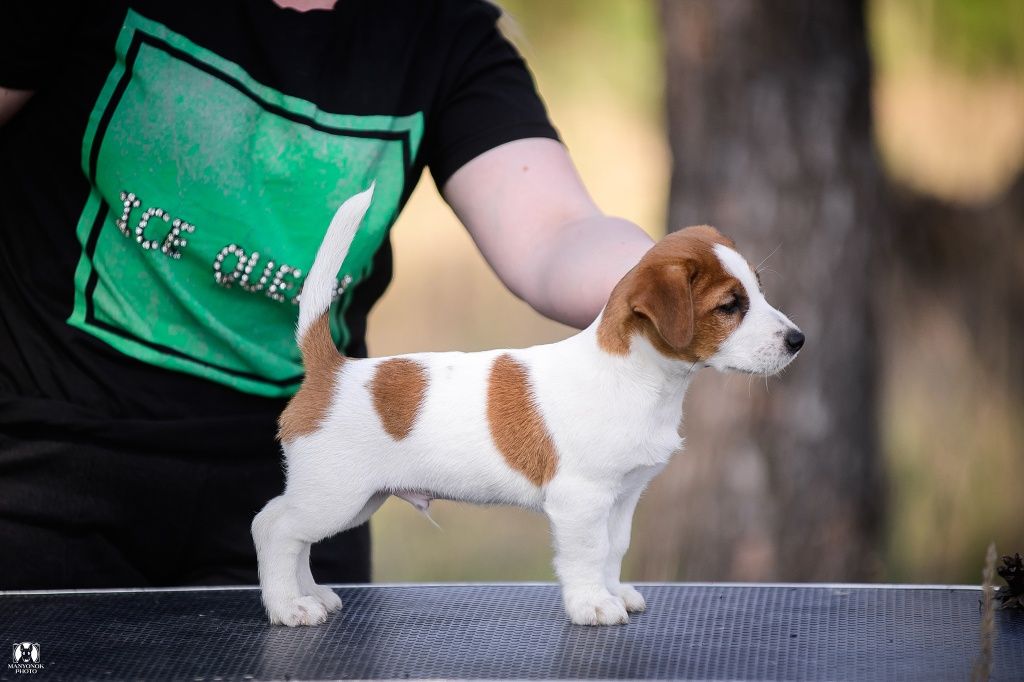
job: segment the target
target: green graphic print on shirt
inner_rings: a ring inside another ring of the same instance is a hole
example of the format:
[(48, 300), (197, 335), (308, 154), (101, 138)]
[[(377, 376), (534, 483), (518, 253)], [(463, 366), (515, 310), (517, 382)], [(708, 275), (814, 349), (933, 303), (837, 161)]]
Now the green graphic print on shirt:
[(75, 305), (68, 322), (132, 357), (163, 368), (194, 374), (250, 393), (273, 397), (294, 394), (303, 373), (293, 334), (298, 309), (296, 296), (334, 211), (345, 199), (376, 182), (374, 200), (339, 275), (339, 313), (334, 322), (335, 338), (344, 345), (350, 336), (342, 320), (356, 285), (370, 274), (373, 256), (396, 217), (405, 183), (422, 136), (423, 116), (352, 116), (325, 113), (309, 102), (277, 92), (253, 80), (242, 68), (129, 10), (116, 45), (116, 61), (90, 117), (83, 144), (82, 163), (92, 188), (76, 229), (83, 250), (75, 274)]

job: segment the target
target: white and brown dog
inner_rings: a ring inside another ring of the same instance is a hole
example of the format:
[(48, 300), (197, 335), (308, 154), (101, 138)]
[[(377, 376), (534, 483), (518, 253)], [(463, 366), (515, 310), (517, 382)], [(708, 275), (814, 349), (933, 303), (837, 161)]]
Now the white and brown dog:
[(726, 237), (708, 226), (690, 227), (661, 239), (617, 285), (601, 315), (590, 327), (564, 341), (522, 349), (464, 353), (420, 353), (386, 358), (350, 359), (338, 354), (330, 336), (328, 313), (336, 277), (372, 196), (372, 188), (345, 201), (332, 221), (302, 290), (297, 336), (306, 372), (304, 382), (279, 419), (287, 472), (286, 492), (270, 501), (252, 522), (263, 600), (271, 621), (292, 626), (320, 624), (342, 604), (335, 592), (314, 582), (309, 565), (310, 544), (366, 521), (390, 495), (401, 497), (425, 510), (431, 499), (514, 505), (545, 512), (551, 523), (555, 545), (555, 565), (569, 619), (576, 624), (619, 624), (646, 607), (640, 592), (620, 581), (621, 561), (629, 545), (632, 514), (642, 492), (683, 443), (679, 433), (684, 393), (695, 371), (703, 367), (769, 375), (783, 369), (802, 347), (804, 337), (797, 327), (764, 299), (755, 273)]

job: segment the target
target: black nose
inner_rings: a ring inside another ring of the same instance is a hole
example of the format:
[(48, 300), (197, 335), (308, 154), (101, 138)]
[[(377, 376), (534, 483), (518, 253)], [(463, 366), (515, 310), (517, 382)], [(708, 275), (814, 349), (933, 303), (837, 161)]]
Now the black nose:
[(801, 349), (804, 344), (805, 338), (804, 334), (796, 329), (788, 331), (784, 339), (786, 347), (791, 353), (795, 353)]

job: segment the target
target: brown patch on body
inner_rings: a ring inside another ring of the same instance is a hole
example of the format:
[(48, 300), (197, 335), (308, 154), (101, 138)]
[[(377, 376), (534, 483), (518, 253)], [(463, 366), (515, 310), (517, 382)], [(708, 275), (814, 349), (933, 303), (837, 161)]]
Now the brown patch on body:
[(379, 363), (369, 387), (374, 405), (385, 431), (396, 440), (404, 439), (411, 431), (424, 399), (427, 386), (427, 375), (423, 366), (418, 362), (405, 358), (390, 358)]
[(528, 373), (525, 367), (506, 353), (495, 359), (489, 375), (487, 402), (487, 416), (492, 439), (510, 467), (520, 472), (537, 486), (543, 485), (554, 476), (557, 464), (554, 444), (546, 425), (534, 402)]
[(331, 337), (328, 313), (324, 312), (307, 330), (300, 343), (305, 376), (299, 391), (292, 397), (279, 419), (278, 439), (282, 442), (289, 442), (301, 436), (308, 435), (316, 431), (325, 417), (343, 366), (347, 359), (337, 350)]
[(713, 249), (717, 243), (734, 249), (734, 242), (709, 226), (695, 226), (667, 235), (646, 253), (639, 262), (613, 289), (597, 330), (598, 343), (603, 350), (614, 355), (628, 355), (631, 338), (642, 333), (659, 352), (666, 356), (690, 362), (702, 361), (713, 355), (728, 336), (741, 322), (743, 314), (727, 315), (717, 309), (734, 294), (741, 302), (748, 299), (742, 284), (725, 270)]

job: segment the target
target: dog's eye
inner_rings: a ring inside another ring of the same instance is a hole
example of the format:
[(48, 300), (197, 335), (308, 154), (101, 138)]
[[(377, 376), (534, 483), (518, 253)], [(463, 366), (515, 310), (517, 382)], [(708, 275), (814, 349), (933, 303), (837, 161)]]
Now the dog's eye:
[(740, 306), (739, 301), (735, 296), (726, 303), (718, 306), (717, 310), (723, 313), (728, 314), (732, 314), (740, 310)]

